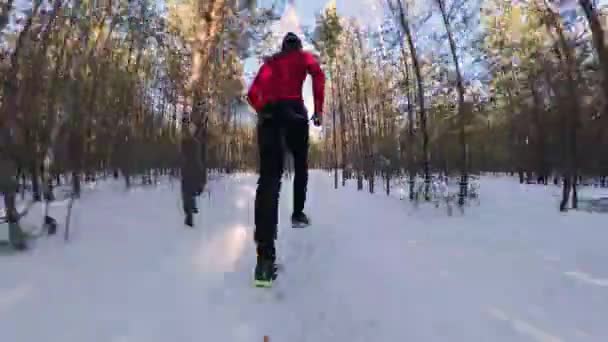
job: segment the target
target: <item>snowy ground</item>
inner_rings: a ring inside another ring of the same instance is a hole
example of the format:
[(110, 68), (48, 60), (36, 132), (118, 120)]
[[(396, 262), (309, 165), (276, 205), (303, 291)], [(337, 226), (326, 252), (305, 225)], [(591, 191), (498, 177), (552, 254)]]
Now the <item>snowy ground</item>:
[[(561, 214), (556, 210), (559, 190), (553, 187), (521, 186), (512, 178), (482, 177), (480, 206), (469, 207), (465, 215), (448, 216), (444, 210), (425, 205), (415, 211), (406, 200), (358, 192), (351, 187), (337, 191), (332, 189), (333, 177), (319, 171), (311, 175), (308, 209), (315, 224), (305, 231), (286, 227), (291, 207), (291, 187), (283, 186), (278, 253), (286, 268), (273, 289), (254, 289), (251, 285), (255, 258), (252, 240), (253, 204), (256, 177), (244, 175), (229, 177), (211, 183), (211, 195), (200, 201), (201, 212), (195, 230), (182, 227), (178, 183), (123, 192), (121, 183), (104, 183), (86, 192), (75, 208), (72, 239), (66, 244), (60, 236), (38, 239), (35, 248), (24, 254), (9, 253), (0, 256), (0, 340), (10, 342), (48, 342), (263, 341), (265, 335), (273, 342), (300, 341), (426, 341), (470, 342), (475, 341), (608, 341), (608, 216), (581, 212)], [(66, 207), (60, 203), (53, 208), (53, 213), (61, 222)]]

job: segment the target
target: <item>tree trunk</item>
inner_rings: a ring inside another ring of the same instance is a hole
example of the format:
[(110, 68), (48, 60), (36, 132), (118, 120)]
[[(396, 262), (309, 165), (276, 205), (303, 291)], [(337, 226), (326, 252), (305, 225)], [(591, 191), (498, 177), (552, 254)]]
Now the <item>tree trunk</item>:
[[(565, 58), (568, 81), (568, 90), (571, 98), (570, 103), (571, 112), (567, 114), (566, 124), (568, 125), (567, 140), (566, 138), (568, 158), (566, 158), (567, 162), (568, 174), (570, 178), (570, 186), (575, 187), (578, 165), (578, 158), (577, 154), (578, 144), (578, 131), (580, 112), (580, 107), (578, 101), (579, 98), (577, 88), (576, 62), (571, 50), (566, 40), (563, 30), (560, 25), (556, 23), (555, 27), (558, 34), (560, 44), (563, 50)], [(574, 195), (572, 205), (573, 209), (578, 207), (578, 198)]]
[(331, 75), (332, 77), (331, 81), (332, 101), (332, 108), (333, 130), (333, 138), (334, 160), (334, 188), (338, 190), (338, 159), (337, 142), (336, 119), (336, 98), (335, 91), (336, 75)]
[(389, 171), (387, 169), (386, 174), (386, 192), (387, 196), (390, 196), (391, 186), (390, 188), (391, 175)]
[(575, 180), (572, 184), (572, 208), (574, 209), (578, 209), (578, 195), (577, 188), (576, 175), (574, 178)]
[(401, 48), (403, 67), (403, 71), (405, 78), (406, 87), (405, 91), (408, 104), (407, 107), (408, 122), (407, 127), (407, 162), (409, 190), (409, 199), (414, 201), (414, 195), (416, 171), (415, 172), (413, 149), (415, 140), (414, 125), (414, 113), (413, 109), (412, 98), (409, 87), (410, 83), (410, 71), (408, 63), (407, 65), (405, 50), (403, 44), (401, 44)]
[(3, 196), (4, 198), (4, 203), (7, 221), (8, 222), (10, 223), (17, 222), (18, 214), (18, 212), (16, 208), (16, 199), (15, 192), (8, 192)]
[(19, 250), (23, 250), (27, 248), (26, 241), (26, 237), (20, 227), (18, 223), (19, 220), (18, 215), (19, 215), (16, 208), (16, 192), (4, 192), (4, 203), (6, 210), (6, 214), (7, 220), (9, 227), (9, 241), (11, 245), (15, 248)]
[[(15, 155), (16, 137), (21, 127), (18, 127), (16, 119), (19, 111), (18, 105), (19, 73), (19, 54), (33, 24), (33, 19), (37, 14), (42, 1), (35, 1), (32, 13), (27, 19), (23, 29), (19, 35), (14, 49), (10, 57), (10, 62), (8, 70), (4, 78), (3, 95), (0, 107), (0, 145), (4, 147), (6, 155), (0, 158), (15, 159)], [(16, 189), (7, 187), (6, 189), (2, 189), (5, 202), (5, 206), (9, 223), (13, 223), (12, 227), (16, 227), (18, 232), (18, 217), (15, 203)], [(3, 21), (12, 6), (12, 1), (3, 8)], [(1, 24), (6, 26), (6, 23)]]
[[(579, 0), (580, 7), (582, 7), (592, 32), (593, 43), (599, 58), (600, 64), (602, 69), (603, 77), (604, 98), (608, 100), (608, 49), (606, 46), (605, 37), (605, 33), (602, 27), (600, 14), (598, 10), (595, 8), (592, 0)], [(605, 100), (605, 106), (603, 110), (603, 115), (608, 117), (608, 101)]]
[(566, 212), (567, 210), (568, 198), (569, 200), (571, 185), (571, 180), (569, 176), (565, 174), (563, 184), (562, 200), (560, 204), (560, 211), (562, 212)]
[[(363, 172), (368, 181), (368, 189), (370, 193), (374, 193), (374, 175), (372, 153), (373, 139), (371, 131), (371, 127), (372, 123), (369, 110), (367, 88), (361, 88), (359, 77), (355, 77), (357, 92), (357, 101), (359, 105), (361, 122), (360, 131), (363, 138)], [(355, 75), (359, 74), (363, 78), (365, 75), (365, 62), (363, 59), (360, 66), (354, 61)], [(356, 30), (355, 34), (356, 36), (360, 53), (363, 54), (363, 46), (360, 31)]]
[(73, 171), (72, 174), (72, 180), (73, 194), (75, 198), (79, 198), (81, 194), (81, 186), (80, 173), (76, 171)]
[(354, 43), (351, 47), (351, 54), (354, 66), (354, 78), (355, 90), (356, 104), (358, 117), (357, 121), (358, 129), (358, 145), (357, 168), (357, 190), (363, 190), (363, 177), (362, 172), (365, 172), (365, 160), (367, 152), (367, 147), (365, 129), (365, 116), (362, 110), (362, 105), (358, 68), (356, 64), (356, 57)]
[[(577, 175), (578, 163), (577, 148), (578, 150), (578, 128), (580, 124), (580, 113), (581, 107), (579, 102), (578, 79), (576, 59), (572, 50), (565, 36), (564, 29), (561, 24), (558, 14), (554, 13), (545, 0), (545, 9), (547, 20), (547, 30), (550, 35), (554, 34), (552, 28), (554, 28), (557, 36), (556, 43), (558, 47), (557, 52), (558, 57), (566, 72), (567, 84), (567, 96), (569, 97), (563, 109), (563, 124), (567, 126), (564, 131), (565, 135), (566, 171), (566, 177), (570, 183), (568, 187), (568, 195), (569, 193), (571, 184), (577, 180), (573, 178)], [(578, 203), (573, 203), (573, 207), (577, 207)]]
[(545, 128), (542, 121), (541, 116), (541, 101), (533, 79), (530, 79), (531, 85), (531, 90), (533, 98), (533, 119), (534, 125), (536, 132), (536, 142), (537, 150), (536, 148), (537, 158), (537, 171), (538, 175), (539, 183), (546, 183), (546, 176), (547, 170), (545, 152)]
[(52, 179), (50, 175), (50, 170), (43, 165), (41, 169), (41, 177), (43, 184), (43, 194), (44, 200), (48, 202), (53, 201), (55, 200), (53, 192), (53, 183)]
[(420, 108), (420, 121), (423, 138), (423, 169), (425, 181), (424, 197), (428, 202), (430, 199), (430, 180), (429, 149), (429, 139), (427, 127), (427, 116), (425, 104), (423, 79), (416, 48), (410, 26), (401, 1), (398, 1), (399, 7), (399, 16), (402, 29), (405, 31), (406, 36), (417, 81), (418, 100)]
[(10, 13), (11, 13), (13, 6), (14, 0), (7, 0), (1, 5), (0, 20), (0, 34), (1, 36), (2, 32), (9, 22)]
[(131, 185), (131, 182), (129, 173), (123, 170), (123, 174), (125, 182), (125, 185), (126, 189), (130, 189)]
[(35, 163), (35, 161), (30, 167), (30, 171), (32, 180), (32, 184), (33, 200), (37, 202), (41, 202), (41, 197), (40, 184), (39, 169)]
[[(344, 187), (346, 184), (346, 180), (349, 175), (347, 175), (346, 166), (347, 155), (346, 136), (346, 127), (345, 120), (344, 105), (341, 90), (341, 85), (339, 84), (337, 85), (338, 97), (338, 106), (340, 123), (341, 157), (342, 179), (342, 186)], [(336, 63), (336, 78), (341, 81), (340, 74), (341, 76), (340, 63)]]
[(443, 0), (436, 0), (440, 8), (444, 24), (447, 34), (453, 61), (455, 67), (457, 80), (458, 102), (458, 113), (460, 126), (459, 137), (461, 148), (461, 177), (459, 197), (459, 205), (464, 205), (467, 194), (468, 184), (467, 155), (467, 149), (465, 127), (465, 120), (464, 95), (465, 91), (457, 53), (456, 50), (456, 46), (451, 29), (448, 14)]

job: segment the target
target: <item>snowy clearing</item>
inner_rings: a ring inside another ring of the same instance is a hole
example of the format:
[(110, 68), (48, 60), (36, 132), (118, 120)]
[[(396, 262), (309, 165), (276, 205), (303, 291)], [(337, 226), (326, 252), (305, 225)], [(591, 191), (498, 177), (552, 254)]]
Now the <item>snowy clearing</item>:
[[(290, 182), (283, 182), (278, 253), (286, 268), (272, 290), (252, 288), (252, 271), (256, 260), (253, 242), (253, 203), (256, 175), (227, 176), (210, 183), (211, 191), (200, 199), (196, 230), (183, 227), (178, 182), (124, 192), (119, 182), (98, 183), (96, 188), (85, 192), (74, 208), (71, 240), (66, 244), (60, 236), (40, 239), (27, 253), (3, 253), (0, 257), (0, 329), (3, 341), (17, 342), (262, 341), (266, 335), (271, 342), (296, 341), (455, 341), (606, 341), (608, 337), (608, 216), (582, 212), (558, 213), (558, 187), (521, 185), (511, 178), (486, 176), (481, 179), (481, 204), (449, 218), (444, 209), (425, 204), (414, 210), (408, 202), (380, 194), (372, 195), (354, 190), (354, 183), (337, 191), (332, 189), (333, 177), (324, 172), (312, 172), (307, 207), (314, 223), (309, 229), (295, 230), (287, 227), (292, 201)], [(63, 224), (65, 206), (55, 205), (51, 213)], [(41, 210), (32, 212), (24, 221), (39, 225)]]

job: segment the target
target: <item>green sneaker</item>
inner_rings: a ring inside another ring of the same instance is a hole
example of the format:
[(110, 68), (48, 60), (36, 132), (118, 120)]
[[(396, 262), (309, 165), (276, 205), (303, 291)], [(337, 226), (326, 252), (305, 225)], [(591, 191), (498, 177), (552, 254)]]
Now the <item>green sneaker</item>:
[(259, 258), (255, 269), (254, 282), (255, 286), (261, 288), (268, 288), (272, 287), (272, 282), (276, 279), (277, 275), (277, 267), (272, 260), (268, 259), (263, 259)]

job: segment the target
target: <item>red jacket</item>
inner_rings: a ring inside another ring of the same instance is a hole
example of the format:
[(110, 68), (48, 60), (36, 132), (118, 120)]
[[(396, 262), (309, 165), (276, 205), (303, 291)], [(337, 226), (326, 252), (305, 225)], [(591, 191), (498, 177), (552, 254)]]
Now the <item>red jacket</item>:
[(324, 96), (325, 76), (315, 56), (311, 53), (300, 50), (283, 53), (279, 53), (269, 58), (261, 67), (248, 92), (248, 98), (249, 102), (256, 111), (260, 112), (267, 104), (282, 100), (298, 100), (303, 102), (302, 92), (303, 84), (307, 75), (311, 74), (313, 82), (314, 112), (321, 115), (323, 111)]

